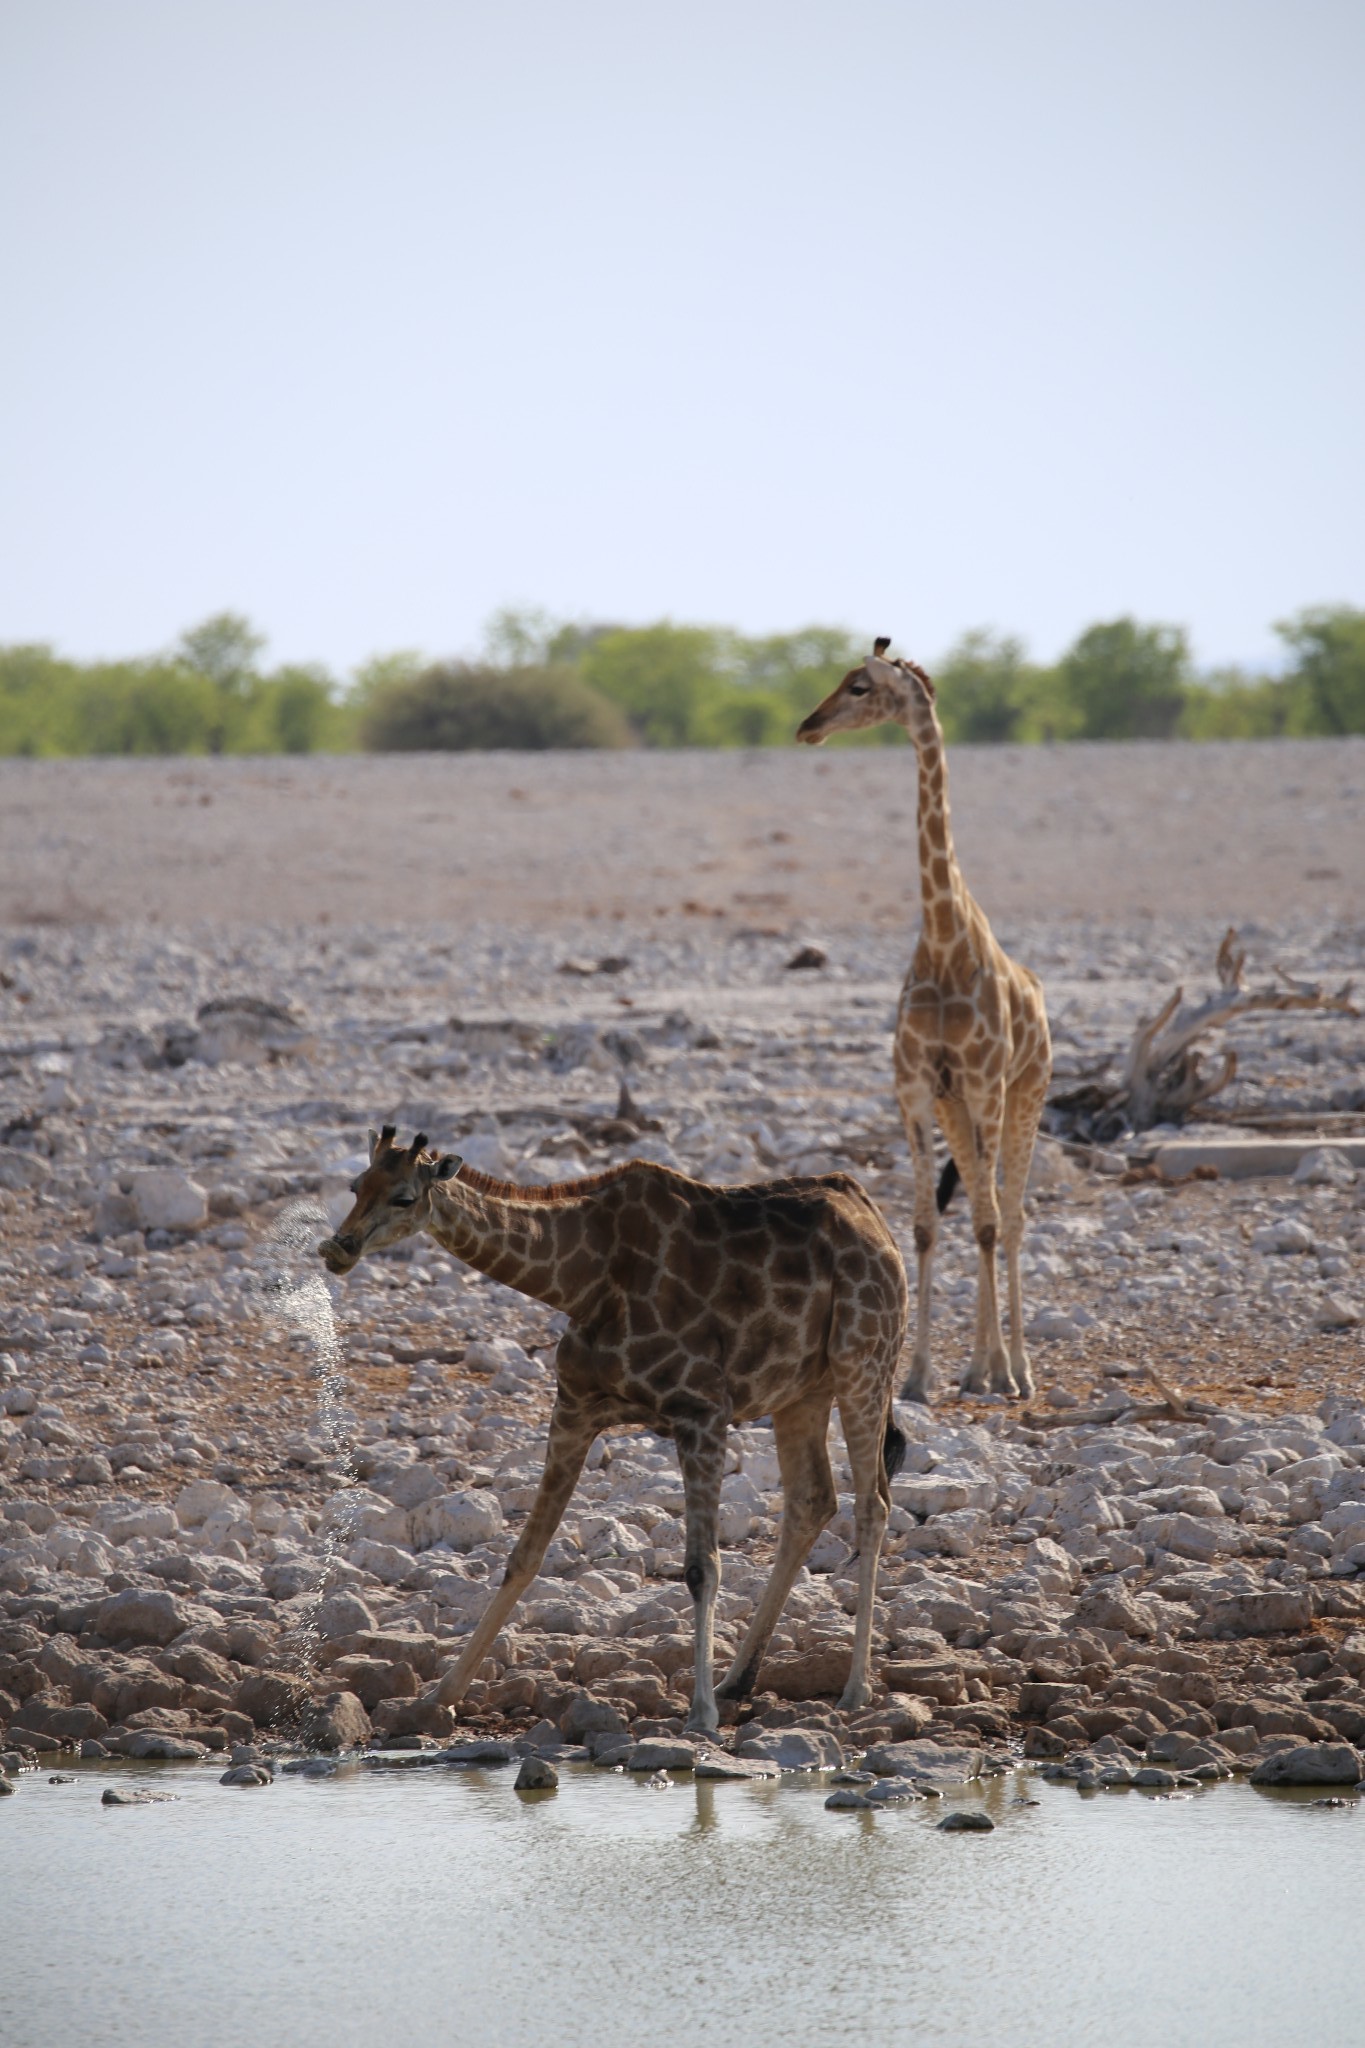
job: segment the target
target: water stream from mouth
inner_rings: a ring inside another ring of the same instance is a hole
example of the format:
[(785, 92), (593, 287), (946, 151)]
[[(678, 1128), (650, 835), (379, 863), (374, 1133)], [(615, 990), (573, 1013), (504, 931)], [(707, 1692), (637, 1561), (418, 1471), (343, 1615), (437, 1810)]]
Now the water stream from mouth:
[(263, 1314), (309, 1339), (317, 1397), (317, 1429), (341, 1491), (329, 1505), (319, 1531), (321, 1547), (315, 1582), (300, 1617), (285, 1639), (289, 1655), (302, 1677), (311, 1678), (316, 1669), (319, 1638), (317, 1615), (337, 1564), (352, 1542), (359, 1501), (345, 1498), (357, 1481), (352, 1420), (345, 1405), (344, 1350), (327, 1282), (318, 1266), (315, 1249), (320, 1238), (330, 1233), (330, 1221), (318, 1201), (303, 1198), (288, 1203), (277, 1216), (253, 1259), (255, 1291)]

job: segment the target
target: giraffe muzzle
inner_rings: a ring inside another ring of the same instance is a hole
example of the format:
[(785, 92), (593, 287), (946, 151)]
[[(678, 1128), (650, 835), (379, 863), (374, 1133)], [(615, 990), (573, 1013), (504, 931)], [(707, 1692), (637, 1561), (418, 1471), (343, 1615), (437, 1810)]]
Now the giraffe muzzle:
[(350, 1240), (344, 1240), (337, 1235), (319, 1242), (315, 1250), (333, 1274), (345, 1274), (357, 1263), (359, 1254), (357, 1246)]

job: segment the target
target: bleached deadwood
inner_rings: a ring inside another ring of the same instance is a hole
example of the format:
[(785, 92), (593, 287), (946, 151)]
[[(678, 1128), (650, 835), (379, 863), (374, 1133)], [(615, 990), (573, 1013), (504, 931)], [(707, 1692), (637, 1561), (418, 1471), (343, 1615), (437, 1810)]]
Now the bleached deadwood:
[(1237, 1053), (1224, 1048), (1214, 1069), (1206, 1071), (1197, 1042), (1231, 1021), (1251, 1014), (1308, 1011), (1360, 1015), (1351, 1000), (1353, 984), (1349, 981), (1335, 992), (1324, 991), (1319, 985), (1295, 980), (1277, 967), (1274, 979), (1258, 988), (1245, 986), (1246, 956), (1234, 928), (1228, 928), (1216, 959), (1217, 989), (1201, 1001), (1185, 1005), (1183, 988), (1178, 987), (1154, 1015), (1138, 1022), (1119, 1077), (1112, 1083), (1091, 1076), (1073, 1089), (1053, 1097), (1050, 1104), (1066, 1133), (1103, 1143), (1127, 1128), (1137, 1133), (1159, 1123), (1178, 1124), (1227, 1086), (1237, 1072)]
[(1206, 1418), (1220, 1412), (1216, 1404), (1183, 1393), (1170, 1385), (1148, 1364), (1139, 1368), (1155, 1386), (1162, 1399), (1156, 1403), (1144, 1403), (1118, 1389), (1103, 1404), (1087, 1408), (1064, 1409), (1052, 1415), (1029, 1411), (1021, 1418), (1029, 1427), (1045, 1429), (1087, 1425), (1108, 1425), (1152, 1421), (1188, 1421)]

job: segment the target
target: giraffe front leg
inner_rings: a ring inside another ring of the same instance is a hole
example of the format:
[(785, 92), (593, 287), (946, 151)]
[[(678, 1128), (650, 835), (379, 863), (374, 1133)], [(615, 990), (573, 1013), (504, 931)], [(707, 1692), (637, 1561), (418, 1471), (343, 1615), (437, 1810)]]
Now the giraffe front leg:
[(566, 1406), (560, 1399), (552, 1414), (544, 1471), (527, 1521), (509, 1555), (502, 1582), (493, 1594), (458, 1661), (441, 1681), (438, 1698), (442, 1705), (458, 1706), (519, 1598), (534, 1579), (576, 1483), (590, 1447), (602, 1423), (600, 1418)]
[(698, 1733), (715, 1734), (720, 1724), (714, 1681), (714, 1613), (721, 1578), (717, 1529), (720, 1492), (724, 1466), (725, 1422), (719, 1414), (706, 1421), (675, 1422), (673, 1431), (683, 1483), (686, 1532), (684, 1581), (694, 1602), (694, 1681), (687, 1730)]
[(928, 1091), (904, 1089), (898, 1096), (913, 1166), (914, 1182), (914, 1235), (917, 1265), (916, 1315), (911, 1370), (901, 1390), (901, 1399), (928, 1404), (931, 1372), (932, 1269), (938, 1224), (936, 1201), (932, 1133), (933, 1103)]

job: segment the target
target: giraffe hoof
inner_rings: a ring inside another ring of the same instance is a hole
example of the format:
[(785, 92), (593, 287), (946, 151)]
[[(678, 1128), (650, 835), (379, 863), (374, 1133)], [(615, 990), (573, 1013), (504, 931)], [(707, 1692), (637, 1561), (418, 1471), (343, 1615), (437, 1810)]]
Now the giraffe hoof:
[(898, 1398), (902, 1402), (919, 1404), (927, 1407), (931, 1405), (931, 1399), (927, 1387), (908, 1379), (900, 1391)]

